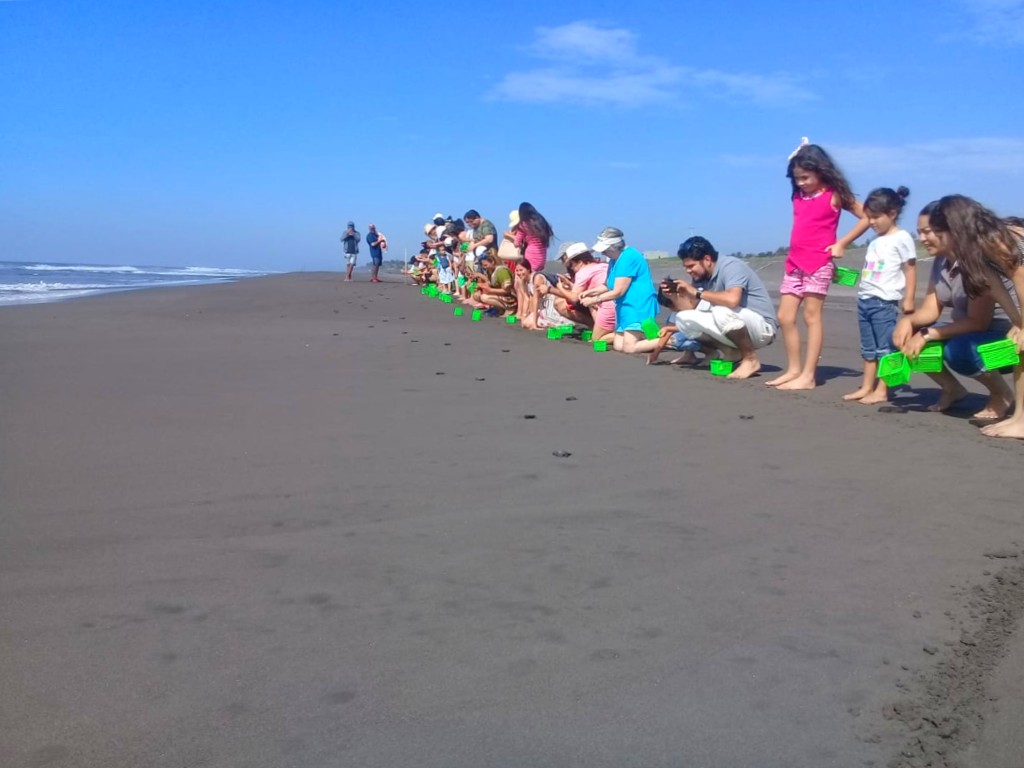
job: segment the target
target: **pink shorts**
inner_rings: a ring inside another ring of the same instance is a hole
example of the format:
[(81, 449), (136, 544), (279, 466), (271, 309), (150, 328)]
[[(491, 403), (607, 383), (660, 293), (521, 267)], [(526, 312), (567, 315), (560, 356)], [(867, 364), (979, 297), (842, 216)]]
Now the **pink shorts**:
[(780, 288), (780, 294), (791, 294), (801, 298), (808, 294), (827, 295), (835, 270), (835, 264), (831, 260), (811, 274), (797, 268), (785, 275)]

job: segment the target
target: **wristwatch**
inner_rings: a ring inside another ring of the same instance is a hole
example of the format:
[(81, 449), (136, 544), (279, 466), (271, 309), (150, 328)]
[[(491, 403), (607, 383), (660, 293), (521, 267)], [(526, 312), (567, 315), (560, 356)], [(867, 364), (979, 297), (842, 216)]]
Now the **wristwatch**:
[(702, 300), (702, 297), (704, 292), (704, 288), (697, 288), (695, 293), (695, 297), (698, 302)]
[(929, 327), (925, 327), (920, 330), (920, 334), (927, 342), (929, 339), (929, 332), (930, 328)]

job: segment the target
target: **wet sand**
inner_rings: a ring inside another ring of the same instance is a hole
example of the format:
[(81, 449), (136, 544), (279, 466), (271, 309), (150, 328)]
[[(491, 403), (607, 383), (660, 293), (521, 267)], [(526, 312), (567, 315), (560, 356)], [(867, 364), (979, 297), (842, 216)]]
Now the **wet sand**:
[[(1024, 605), (1019, 475), (1024, 445), (983, 439), (964, 417), (924, 413), (935, 388), (900, 395), (911, 410), (897, 414), (837, 401), (860, 377), (852, 289), (837, 292), (826, 306), (825, 385), (808, 394), (771, 392), (759, 379), (739, 383), (544, 338), (492, 320), (474, 324), (401, 284), (343, 284), (337, 275), (299, 273), (218, 286), (146, 291), (0, 311), (0, 720), (0, 764), (7, 766), (608, 766), (794, 767), (960, 765), (1013, 768), (1022, 764), (1014, 714), (1024, 707), (1018, 622)], [(770, 368), (783, 361), (779, 342), (763, 355)]]

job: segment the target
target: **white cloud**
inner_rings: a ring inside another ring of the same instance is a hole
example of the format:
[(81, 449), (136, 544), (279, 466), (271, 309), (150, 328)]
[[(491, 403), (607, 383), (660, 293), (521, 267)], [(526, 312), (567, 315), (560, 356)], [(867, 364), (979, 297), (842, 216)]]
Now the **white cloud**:
[(638, 37), (632, 30), (604, 26), (588, 21), (577, 21), (558, 27), (541, 27), (536, 30), (536, 39), (527, 49), (529, 55), (552, 62), (548, 67), (509, 72), (501, 81), (492, 96), (502, 100), (531, 103), (599, 105), (630, 108), (677, 101), (700, 94), (712, 97), (767, 106), (811, 100), (816, 97), (803, 87), (795, 77), (785, 74), (759, 74), (702, 69), (674, 64), (658, 57), (641, 54), (638, 49)]
[(1017, 44), (1024, 43), (1024, 0), (962, 0), (963, 6), (970, 19), (971, 23), (967, 30), (968, 36), (979, 42), (988, 43), (1002, 43)]
[(965, 173), (1014, 174), (1024, 173), (1024, 138), (995, 138), (980, 137), (963, 139), (942, 139), (891, 146), (867, 145), (835, 146), (833, 155), (845, 169), (864, 171), (925, 172), (931, 175), (961, 174)]
[[(968, 174), (1003, 175), (1024, 175), (1024, 138), (1006, 138), (976, 137), (955, 139), (937, 139), (929, 141), (890, 145), (855, 144), (845, 145), (828, 144), (826, 148), (843, 170), (849, 173), (877, 175), (908, 174), (932, 177), (950, 177)], [(730, 154), (719, 157), (723, 163), (736, 168), (785, 167), (789, 147), (774, 156), (755, 154)]]

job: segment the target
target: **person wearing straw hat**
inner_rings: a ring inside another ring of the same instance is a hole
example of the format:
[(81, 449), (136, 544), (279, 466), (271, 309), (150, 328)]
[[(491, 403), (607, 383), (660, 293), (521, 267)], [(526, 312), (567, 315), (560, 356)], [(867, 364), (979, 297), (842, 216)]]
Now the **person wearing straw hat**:
[(614, 350), (626, 353), (649, 353), (659, 345), (659, 338), (650, 339), (646, 338), (643, 328), (645, 322), (656, 318), (659, 312), (656, 290), (646, 261), (642, 253), (626, 244), (623, 232), (616, 227), (607, 227), (600, 234), (591, 250), (604, 255), (608, 260), (608, 269), (604, 285), (584, 291), (581, 295), (581, 304), (589, 308), (606, 301), (614, 301), (616, 309), (616, 325), (614, 341)]

